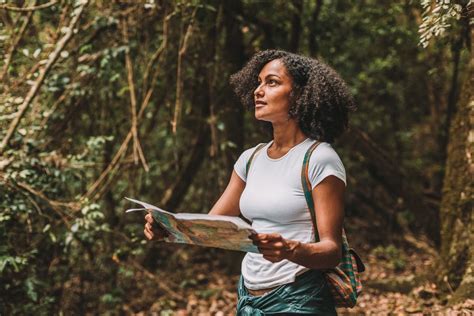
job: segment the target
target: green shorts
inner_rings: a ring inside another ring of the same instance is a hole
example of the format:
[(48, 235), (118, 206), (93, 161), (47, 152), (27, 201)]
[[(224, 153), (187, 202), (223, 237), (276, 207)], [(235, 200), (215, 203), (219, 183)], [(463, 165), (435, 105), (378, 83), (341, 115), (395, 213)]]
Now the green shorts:
[(295, 282), (279, 286), (261, 296), (254, 296), (250, 295), (244, 285), (243, 277), (241, 275), (238, 286), (238, 294), (237, 315), (245, 316), (249, 315), (253, 316), (275, 314), (286, 314), (327, 315), (337, 315), (336, 309), (324, 275), (321, 271), (315, 270), (310, 270), (298, 276), (297, 275)]

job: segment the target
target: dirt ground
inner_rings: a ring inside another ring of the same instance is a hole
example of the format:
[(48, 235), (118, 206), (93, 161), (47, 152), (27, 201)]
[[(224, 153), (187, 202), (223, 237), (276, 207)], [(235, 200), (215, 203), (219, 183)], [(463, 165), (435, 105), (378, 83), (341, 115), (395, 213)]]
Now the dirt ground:
[[(239, 265), (243, 254), (223, 251), (215, 249), (206, 249), (190, 246), (171, 247), (163, 244), (171, 254), (158, 263), (159, 267), (153, 274), (143, 269), (135, 269), (134, 280), (144, 280), (141, 284), (143, 292), (133, 296), (138, 297), (122, 307), (126, 313), (141, 315), (234, 315), (237, 296), (236, 287), (239, 275)], [(453, 306), (448, 306), (449, 294), (442, 293), (433, 282), (428, 281), (425, 277), (427, 271), (435, 271), (434, 260), (432, 255), (419, 249), (404, 249), (399, 246), (390, 245), (374, 247), (360, 247), (360, 253), (366, 265), (366, 272), (362, 273), (363, 290), (356, 307), (351, 309), (338, 309), (339, 315), (474, 315), (474, 298)]]

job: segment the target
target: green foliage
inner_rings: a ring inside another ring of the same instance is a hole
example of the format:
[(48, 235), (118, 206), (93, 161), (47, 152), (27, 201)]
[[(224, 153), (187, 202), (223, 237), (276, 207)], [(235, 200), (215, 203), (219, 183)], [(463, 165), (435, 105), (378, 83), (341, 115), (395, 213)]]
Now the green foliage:
[[(324, 1), (317, 17), (317, 1), (304, 1), (301, 12), (294, 1), (167, 1), (109, 3), (90, 1), (73, 33), (19, 123), (0, 159), (0, 314), (47, 314), (124, 313), (122, 307), (135, 297), (145, 297), (148, 292), (140, 288), (136, 264), (155, 271), (168, 264), (184, 270), (189, 261), (182, 252), (168, 253), (143, 241), (143, 215), (124, 215), (123, 211), (128, 205), (122, 197), (129, 196), (160, 203), (174, 211), (207, 212), (225, 187), (236, 158), (244, 149), (268, 138), (254, 121), (252, 112), (243, 112), (229, 90), (227, 80), (255, 51), (268, 48), (292, 49), (327, 61), (348, 81), (360, 108), (351, 118), (351, 125), (363, 131), (408, 174), (421, 174), (411, 180), (415, 187), (437, 191), (431, 182), (442, 168), (438, 140), (443, 134), (445, 102), (450, 80), (449, 49), (440, 45), (422, 51), (415, 17), (423, 11), (432, 17), (422, 21), (423, 41), (449, 27), (450, 19), (438, 20), (424, 1), (421, 6), (413, 2), (377, 2)], [(27, 21), (26, 12), (2, 11), (0, 18), (0, 75), (5, 70), (0, 89), (0, 134), (3, 139), (32, 87), (70, 22), (75, 6), (61, 1), (51, 7), (34, 11), (20, 40), (21, 25)], [(350, 200), (347, 204), (352, 210), (371, 209), (382, 224), (385, 215), (376, 214), (382, 208), (392, 215), (398, 198), (373, 169), (377, 161), (351, 144), (335, 144), (350, 176)], [(394, 269), (403, 269), (406, 259), (392, 246), (375, 249), (377, 256), (390, 262)], [(178, 304), (166, 297), (148, 297), (146, 303), (160, 300), (163, 315), (172, 314)], [(416, 211), (403, 204), (397, 223), (413, 224)], [(175, 134), (171, 127), (178, 95), (184, 107)], [(450, 1), (447, 9), (443, 4), (438, 12), (447, 17), (460, 10)], [(179, 280), (181, 289), (193, 288), (197, 282), (192, 276)], [(134, 123), (132, 108), (138, 113), (144, 104), (135, 135), (131, 128)], [(197, 293), (200, 298), (207, 299), (217, 294), (213, 289)], [(8, 66), (6, 53), (16, 44)], [(127, 69), (126, 56), (130, 56), (132, 72)], [(359, 210), (358, 216), (373, 218)], [(183, 47), (188, 29), (187, 47)], [(178, 76), (178, 59), (182, 70)]]
[[(420, 41), (420, 45), (425, 48), (429, 45), (430, 40), (434, 37), (441, 37), (445, 36), (456, 21), (460, 20), (463, 13), (463, 6), (467, 7), (473, 4), (472, 0), (466, 1), (436, 0), (422, 0), (423, 14), (423, 22), (419, 25)], [(474, 20), (469, 23), (473, 24)]]

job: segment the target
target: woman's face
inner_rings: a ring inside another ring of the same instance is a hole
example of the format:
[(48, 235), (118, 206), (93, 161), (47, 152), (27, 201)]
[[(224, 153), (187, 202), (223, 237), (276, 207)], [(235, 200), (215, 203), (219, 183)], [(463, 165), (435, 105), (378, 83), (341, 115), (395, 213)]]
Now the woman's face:
[(278, 58), (267, 63), (259, 73), (258, 80), (259, 86), (254, 90), (255, 110), (255, 117), (259, 120), (269, 121), (273, 123), (284, 122), (288, 121), (289, 117), (288, 113), (290, 105), (290, 93), (292, 89), (292, 79), (288, 74), (285, 66)]

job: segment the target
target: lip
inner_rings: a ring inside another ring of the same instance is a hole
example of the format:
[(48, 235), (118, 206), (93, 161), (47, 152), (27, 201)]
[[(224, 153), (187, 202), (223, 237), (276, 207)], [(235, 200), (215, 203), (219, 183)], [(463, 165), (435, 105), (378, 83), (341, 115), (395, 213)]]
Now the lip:
[(261, 107), (267, 104), (266, 102), (259, 100), (257, 101), (255, 101), (255, 106), (257, 107)]

